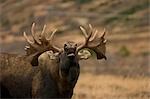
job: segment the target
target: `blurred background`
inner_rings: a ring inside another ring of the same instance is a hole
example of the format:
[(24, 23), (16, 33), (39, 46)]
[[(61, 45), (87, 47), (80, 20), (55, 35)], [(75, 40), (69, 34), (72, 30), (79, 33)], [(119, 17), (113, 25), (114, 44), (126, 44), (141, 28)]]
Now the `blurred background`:
[(30, 36), (31, 32), (30, 31), (32, 23), (35, 22), (36, 24), (36, 31), (41, 32), (45, 23), (47, 26), (46, 32), (50, 32), (56, 28), (58, 29), (57, 34), (56, 32), (54, 43), (60, 47), (62, 47), (64, 42), (68, 40), (72, 40), (78, 43), (84, 41), (83, 36), (79, 29), (80, 24), (81, 25), (86, 27), (89, 23), (93, 25), (93, 27), (99, 30), (99, 33), (103, 32), (104, 27), (107, 32), (106, 37), (107, 41), (107, 53), (106, 51), (107, 60), (97, 60), (93, 52), (93, 57), (87, 60), (80, 61), (81, 70), (81, 74), (77, 83), (73, 97), (73, 99), (146, 99), (150, 98), (150, 64), (149, 60), (150, 56), (150, 47), (148, 43), (150, 39), (149, 28), (149, 12), (150, 12), (149, 8), (150, 4), (148, 0), (0, 0), (0, 51), (3, 52), (20, 54), (25, 55), (24, 46), (26, 45), (25, 40), (23, 37), (24, 30)]

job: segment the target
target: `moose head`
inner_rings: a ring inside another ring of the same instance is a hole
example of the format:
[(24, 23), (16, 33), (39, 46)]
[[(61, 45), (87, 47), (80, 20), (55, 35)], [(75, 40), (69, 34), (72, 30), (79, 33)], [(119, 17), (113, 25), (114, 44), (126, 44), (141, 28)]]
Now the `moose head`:
[(74, 49), (75, 52), (77, 56), (77, 54), (81, 57), (79, 54), (81, 54), (82, 53), (84, 55), (82, 52), (85, 52), (85, 50), (81, 50), (85, 48), (86, 48), (91, 50), (95, 52), (97, 57), (97, 59), (107, 59), (105, 55), (106, 49), (106, 41), (108, 41), (104, 38), (106, 31), (105, 33), (105, 28), (104, 30), (102, 34), (103, 35), (99, 35), (97, 30), (92, 27), (90, 23), (89, 25), (89, 29), (86, 29), (82, 26), (80, 26), (80, 29), (83, 34), (85, 38), (85, 42), (81, 43), (78, 44), (72, 41), (66, 42), (63, 49), (61, 48), (56, 47), (58, 46), (53, 45), (52, 41), (55, 33), (56, 33), (57, 29), (53, 30), (50, 36), (48, 33), (45, 33), (46, 25), (44, 25), (42, 32), (39, 34), (35, 33), (34, 27), (35, 29), (35, 23), (33, 23), (32, 26), (31, 31), (33, 39), (34, 40), (30, 40), (27, 36), (25, 32), (24, 31), (24, 36), (26, 40), (29, 45), (30, 46), (25, 46), (26, 55), (30, 57), (31, 57), (31, 64), (34, 66), (38, 65), (38, 61), (37, 60), (39, 56), (40, 55), (44, 52), (51, 50), (54, 52), (60, 53), (65, 52), (67, 53), (68, 50), (68, 52), (73, 49)]
[[(92, 55), (87, 51), (84, 49), (88, 49), (93, 51), (96, 53), (97, 59), (106, 59), (105, 53), (106, 49), (105, 44), (106, 46), (106, 40), (104, 39), (105, 33), (105, 29), (104, 32), (103, 31), (102, 35), (98, 35), (98, 31), (95, 29), (89, 24), (89, 28), (87, 29), (82, 26), (80, 26), (80, 29), (84, 36), (85, 40), (83, 43), (79, 43), (79, 44), (72, 41), (68, 41), (65, 43), (63, 48), (60, 48), (54, 45), (52, 42), (55, 32), (56, 34), (57, 29), (53, 30), (50, 36), (47, 32), (46, 34), (45, 31), (46, 25), (44, 25), (42, 32), (39, 34), (35, 33), (34, 29), (35, 25), (35, 23), (34, 22), (31, 29), (33, 40), (30, 40), (27, 36), (25, 32), (24, 31), (24, 36), (29, 45), (25, 47), (26, 53), (29, 58), (30, 60), (31, 58), (31, 63), (33, 66), (38, 65), (38, 58), (44, 53), (51, 50), (54, 54), (51, 54), (51, 58), (53, 56), (55, 56), (54, 60), (58, 59), (57, 60), (59, 61), (55, 61), (55, 66), (51, 62), (48, 67), (58, 67), (57, 70), (50, 70), (53, 71), (57, 71), (59, 72), (54, 74), (52, 73), (51, 72), (52, 76), (56, 75), (55, 76), (54, 78), (56, 82), (59, 89), (59, 93), (61, 98), (71, 98), (73, 93), (73, 89), (78, 79), (78, 78), (80, 71), (79, 60), (83, 59), (87, 59)], [(50, 58), (49, 61), (46, 61), (47, 63), (53, 60), (54, 59)], [(56, 54), (57, 52), (57, 56)], [(56, 76), (57, 74), (57, 78)]]

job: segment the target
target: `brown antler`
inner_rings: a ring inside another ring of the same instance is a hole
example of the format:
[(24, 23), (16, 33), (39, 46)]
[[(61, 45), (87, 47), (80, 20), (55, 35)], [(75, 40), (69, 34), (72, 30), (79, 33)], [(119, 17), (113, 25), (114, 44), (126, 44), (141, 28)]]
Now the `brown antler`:
[(104, 31), (102, 34), (102, 36), (97, 35), (98, 32), (95, 28), (94, 30), (91, 24), (89, 24), (89, 31), (83, 27), (81, 25), (80, 28), (81, 30), (84, 35), (85, 39), (85, 42), (78, 47), (77, 50), (78, 51), (84, 48), (88, 48), (92, 50), (97, 54), (97, 58), (99, 59), (104, 58), (106, 59), (105, 55), (106, 47), (105, 48), (106, 40), (104, 39), (105, 33), (105, 28)]
[(45, 32), (46, 26), (45, 24), (42, 31), (40, 34), (35, 33), (34, 27), (35, 29), (35, 23), (33, 23), (32, 26), (31, 30), (33, 41), (30, 40), (27, 36), (25, 32), (24, 31), (24, 36), (29, 45), (30, 46), (25, 46), (25, 51), (26, 51), (28, 56), (31, 55), (36, 55), (40, 53), (44, 52), (48, 50), (51, 50), (55, 52), (60, 52), (61, 50), (61, 49), (57, 47), (52, 44), (52, 40), (54, 36), (54, 34), (55, 34), (57, 30), (55, 29), (48, 38)]

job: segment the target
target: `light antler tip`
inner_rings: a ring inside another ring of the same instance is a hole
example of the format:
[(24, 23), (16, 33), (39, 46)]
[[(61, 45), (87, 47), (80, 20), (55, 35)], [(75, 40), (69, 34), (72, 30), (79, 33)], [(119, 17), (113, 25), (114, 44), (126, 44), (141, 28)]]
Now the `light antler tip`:
[(103, 32), (102, 37), (104, 37), (106, 33), (106, 29), (104, 28)]
[(92, 28), (92, 26), (93, 25), (89, 24), (89, 27)]
[(107, 41), (108, 40), (104, 40), (103, 43), (106, 43)]
[(35, 25), (35, 22), (33, 22), (32, 25)]
[(79, 27), (82, 31), (83, 27), (83, 26), (79, 26)]
[(27, 35), (25, 31), (24, 30), (23, 35), (26, 39)]

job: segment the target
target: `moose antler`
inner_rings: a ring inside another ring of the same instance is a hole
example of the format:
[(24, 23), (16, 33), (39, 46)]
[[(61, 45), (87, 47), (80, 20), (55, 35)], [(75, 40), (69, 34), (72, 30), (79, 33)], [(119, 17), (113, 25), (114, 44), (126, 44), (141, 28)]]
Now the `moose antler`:
[(85, 42), (78, 47), (77, 50), (78, 51), (79, 51), (84, 48), (88, 48), (94, 51), (97, 55), (97, 59), (100, 59), (105, 58), (106, 59), (105, 53), (106, 49), (105, 45), (107, 40), (104, 39), (105, 33), (106, 33), (104, 28), (104, 33), (103, 31), (102, 36), (97, 35), (98, 31), (95, 29), (94, 30), (91, 24), (89, 24), (89, 32), (88, 30), (81, 26), (80, 27), (81, 30), (85, 38)]
[(52, 44), (54, 42), (52, 42), (55, 32), (56, 34), (57, 29), (56, 29), (53, 31), (52, 32), (50, 36), (49, 37), (47, 33), (45, 33), (46, 25), (44, 25), (42, 32), (39, 34), (35, 33), (34, 27), (35, 29), (35, 23), (33, 23), (31, 29), (32, 36), (33, 40), (30, 40), (27, 36), (25, 31), (24, 34), (23, 34), (26, 40), (29, 45), (27, 46), (25, 46), (26, 55), (28, 56), (32, 56), (34, 59), (34, 57), (38, 58), (38, 56), (42, 53), (46, 51), (51, 50), (54, 52), (61, 52), (61, 49), (57, 47)]

